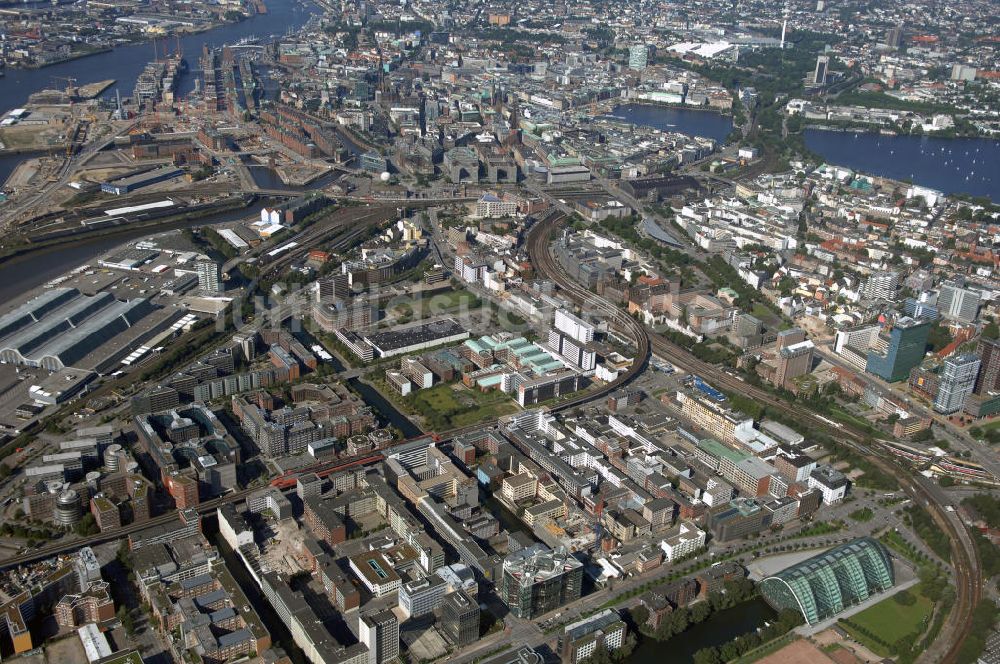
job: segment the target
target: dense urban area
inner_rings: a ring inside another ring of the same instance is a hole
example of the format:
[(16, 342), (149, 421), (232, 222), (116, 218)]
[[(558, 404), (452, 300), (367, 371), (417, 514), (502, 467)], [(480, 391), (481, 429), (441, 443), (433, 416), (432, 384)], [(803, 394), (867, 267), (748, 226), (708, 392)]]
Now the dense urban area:
[(23, 664), (751, 664), (1000, 664), (1000, 186), (1000, 23), (995, 0), (783, 0), (492, 0), (190, 0), (0, 2), (0, 659)]

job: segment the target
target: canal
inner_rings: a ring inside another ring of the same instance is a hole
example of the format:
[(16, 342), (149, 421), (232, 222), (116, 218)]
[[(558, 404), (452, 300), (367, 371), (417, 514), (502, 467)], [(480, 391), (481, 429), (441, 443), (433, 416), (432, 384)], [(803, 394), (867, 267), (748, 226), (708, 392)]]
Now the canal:
[(347, 382), (351, 389), (361, 396), (366, 403), (372, 406), (382, 419), (402, 432), (403, 437), (408, 439), (421, 436), (425, 433), (373, 387), (357, 378), (350, 378)]
[(720, 646), (742, 635), (763, 627), (767, 621), (773, 620), (778, 614), (762, 599), (758, 598), (715, 613), (703, 622), (692, 626), (684, 632), (666, 641), (658, 641), (645, 636), (628, 659), (629, 664), (693, 664), (695, 653), (703, 648)]
[(531, 535), (530, 531), (525, 524), (512, 513), (503, 503), (498, 500), (486, 489), (480, 487), (479, 496), (480, 502), (491, 515), (495, 516), (500, 523), (502, 528), (512, 533), (520, 531)]

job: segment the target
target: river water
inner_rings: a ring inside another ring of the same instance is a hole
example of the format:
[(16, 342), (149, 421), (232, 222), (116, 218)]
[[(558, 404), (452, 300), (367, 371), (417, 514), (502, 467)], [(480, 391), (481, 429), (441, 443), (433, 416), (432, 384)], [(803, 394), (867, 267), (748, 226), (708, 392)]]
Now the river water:
[[(119, 48), (109, 52), (34, 70), (7, 68), (5, 77), (0, 77), (0, 114), (22, 105), (33, 92), (55, 87), (60, 82), (53, 80), (56, 76), (77, 78), (77, 85), (113, 78), (118, 81), (105, 94), (113, 97), (116, 86), (125, 95), (131, 95), (137, 77), (154, 55), (152, 43), (143, 43)], [(5, 261), (0, 267), (0, 301), (22, 293), (98, 256), (125, 241), (148, 235), (152, 231), (139, 229), (112, 237), (98, 238), (56, 247), (31, 255)], [(268, 0), (269, 13), (201, 33), (182, 37), (180, 43), (190, 66), (189, 73), (180, 80), (179, 93), (187, 95), (194, 87), (198, 61), (203, 45), (218, 46), (252, 36), (265, 38), (298, 29), (313, 15), (320, 11), (317, 6), (297, 0)], [(32, 155), (0, 155), (0, 186), (4, 183), (19, 163)], [(257, 214), (257, 208), (200, 219), (189, 225), (201, 225), (235, 220)], [(177, 43), (170, 39), (171, 48)]]
[[(118, 81), (103, 94), (109, 98), (114, 96), (116, 87), (125, 96), (131, 96), (137, 79), (147, 63), (154, 59), (154, 48), (151, 41), (118, 48), (112, 51), (33, 70), (8, 68), (5, 77), (0, 77), (0, 112), (5, 112), (26, 102), (30, 94), (44, 89), (61, 88), (65, 84), (54, 77), (75, 77), (79, 85), (110, 79)], [(251, 36), (266, 38), (299, 29), (319, 8), (310, 3), (304, 4), (299, 0), (267, 0), (268, 14), (257, 15), (239, 23), (226, 25), (204, 32), (181, 37), (180, 44), (189, 65), (189, 73), (181, 78), (177, 91), (182, 95), (189, 93), (194, 87), (195, 74), (203, 46), (221, 46)], [(159, 56), (163, 57), (165, 47), (172, 52), (176, 46), (176, 39), (158, 41)]]
[(96, 237), (71, 243), (57, 245), (24, 255), (14, 257), (0, 262), (0, 302), (5, 302), (43, 284), (48, 281), (92, 260), (125, 242), (172, 229), (230, 222), (258, 216), (265, 203), (258, 203), (248, 208), (193, 219), (167, 223), (161, 230), (141, 229), (127, 230), (109, 237)]
[(617, 105), (612, 112), (612, 117), (634, 124), (652, 127), (661, 130), (715, 139), (718, 143), (724, 141), (732, 129), (732, 121), (730, 117), (712, 111), (670, 107), (646, 104), (630, 104)]
[(846, 167), (874, 175), (900, 180), (910, 180), (916, 184), (939, 190), (947, 194), (963, 193), (989, 197), (995, 202), (1000, 202), (1000, 141), (986, 138), (938, 138), (923, 136), (884, 136), (877, 134), (806, 129), (805, 142), (808, 148), (824, 157), (829, 163)]

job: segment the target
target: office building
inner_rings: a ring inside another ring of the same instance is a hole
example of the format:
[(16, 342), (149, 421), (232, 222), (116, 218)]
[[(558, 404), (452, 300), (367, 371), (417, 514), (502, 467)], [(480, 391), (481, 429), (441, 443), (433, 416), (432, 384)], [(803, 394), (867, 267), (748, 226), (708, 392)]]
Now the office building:
[(401, 610), (409, 617), (418, 617), (431, 613), (440, 606), (448, 586), (442, 578), (436, 575), (417, 579), (401, 585), (398, 595), (398, 604)]
[(694, 522), (686, 521), (679, 524), (668, 532), (665, 538), (661, 541), (660, 546), (664, 552), (666, 562), (671, 562), (695, 552), (706, 545), (706, 533), (695, 526)]
[(728, 507), (718, 512), (709, 512), (708, 526), (717, 542), (726, 542), (742, 538), (752, 534), (760, 533), (770, 527), (773, 519), (773, 512), (764, 509), (758, 501), (745, 498), (736, 498), (729, 503)]
[(727, 443), (735, 443), (739, 440), (739, 436), (748, 437), (753, 429), (753, 419), (738, 411), (734, 411), (723, 405), (703, 396), (694, 390), (682, 391), (677, 392), (676, 399), (681, 405), (681, 412), (689, 421), (708, 432), (712, 436)]
[(986, 394), (1000, 390), (1000, 339), (989, 339), (981, 336), (977, 350), (980, 361), (980, 371), (975, 384), (974, 393), (978, 395)]
[(911, 369), (920, 364), (925, 355), (930, 326), (929, 321), (918, 321), (906, 316), (896, 321), (886, 339), (884, 331), (876, 341), (876, 348), (870, 351), (867, 356), (866, 371), (876, 375), (891, 383), (907, 379)]
[(966, 323), (970, 323), (978, 317), (981, 297), (979, 292), (963, 288), (952, 282), (945, 282), (940, 289), (936, 307), (941, 316), (948, 319)]
[(527, 407), (575, 392), (579, 389), (579, 374), (572, 370), (567, 369), (532, 378), (525, 378), (517, 386), (516, 392), (519, 405)]
[(359, 622), (359, 641), (368, 647), (368, 664), (384, 664), (399, 656), (399, 621), (391, 610), (384, 610), (377, 613), (360, 617)]
[(110, 596), (108, 583), (103, 581), (93, 584), (84, 592), (64, 595), (55, 606), (53, 610), (58, 625), (63, 628), (77, 628), (88, 623), (96, 623), (111, 620), (115, 617), (115, 606)]
[(806, 340), (782, 347), (778, 352), (774, 384), (779, 387), (792, 391), (796, 391), (794, 379), (809, 373), (812, 368), (814, 345), (811, 340)]
[(939, 373), (940, 379), (938, 390), (933, 403), (934, 410), (940, 413), (947, 414), (954, 413), (962, 409), (966, 399), (973, 391), (980, 368), (980, 360), (975, 354), (964, 354), (947, 358), (944, 362)]
[(615, 609), (606, 609), (596, 614), (584, 618), (566, 626), (560, 636), (559, 649), (562, 660), (565, 664), (575, 664), (592, 656), (599, 645), (603, 645), (607, 652), (612, 653), (624, 644), (628, 628)]
[(629, 69), (642, 70), (646, 68), (648, 64), (648, 56), (649, 50), (647, 44), (637, 44), (629, 46)]
[(823, 55), (818, 56), (813, 79), (814, 84), (818, 86), (822, 86), (826, 84), (828, 73), (828, 69), (830, 60), (829, 56)]
[(555, 609), (580, 597), (582, 590), (583, 564), (564, 550), (553, 551), (539, 542), (507, 556), (504, 560), (500, 596), (517, 618), (530, 619)]
[(844, 474), (830, 466), (819, 466), (811, 471), (806, 485), (811, 489), (817, 489), (822, 493), (823, 504), (828, 505), (839, 503), (845, 497), (848, 484), (848, 480)]
[(440, 623), (444, 636), (453, 644), (459, 648), (478, 641), (480, 624), (480, 609), (478, 603), (463, 590), (458, 590), (443, 597), (440, 609)]
[(776, 610), (791, 609), (801, 612), (807, 623), (812, 625), (836, 616), (849, 607), (862, 603), (878, 593), (886, 591), (895, 584), (893, 566), (888, 550), (876, 540), (864, 537), (836, 547), (799, 563), (763, 580), (760, 584), (761, 595)]
[(196, 265), (198, 277), (198, 285), (200, 290), (204, 293), (216, 293), (221, 292), (220, 266), (212, 260), (199, 260)]
[(593, 342), (596, 328), (580, 318), (562, 309), (555, 311), (554, 320), (554, 328), (575, 340), (584, 343)]
[(349, 567), (374, 596), (379, 597), (399, 590), (401, 585), (401, 579), (392, 566), (382, 553), (373, 551), (359, 554), (349, 558)]

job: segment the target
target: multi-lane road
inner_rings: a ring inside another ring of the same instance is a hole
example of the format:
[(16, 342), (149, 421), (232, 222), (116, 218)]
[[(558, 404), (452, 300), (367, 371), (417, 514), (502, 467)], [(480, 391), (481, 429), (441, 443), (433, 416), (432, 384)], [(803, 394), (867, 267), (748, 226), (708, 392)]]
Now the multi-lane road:
[(958, 651), (971, 629), (971, 615), (981, 598), (982, 575), (977, 549), (968, 532), (956, 515), (947, 509), (950, 501), (934, 483), (903, 468), (893, 456), (865, 434), (846, 426), (834, 430), (825, 419), (803, 408), (785, 401), (764, 390), (753, 386), (696, 357), (687, 350), (657, 334), (650, 334), (643, 326), (609, 302), (587, 290), (566, 276), (553, 259), (550, 249), (552, 234), (565, 218), (561, 213), (547, 217), (533, 228), (527, 242), (528, 251), (533, 265), (539, 274), (553, 281), (576, 303), (594, 312), (610, 312), (611, 321), (627, 326), (633, 339), (643, 338), (648, 349), (686, 372), (697, 374), (721, 389), (746, 395), (775, 411), (784, 413), (812, 429), (827, 432), (844, 445), (863, 455), (879, 470), (897, 478), (902, 488), (913, 500), (926, 508), (938, 527), (949, 534), (952, 548), (952, 562), (955, 574), (956, 602), (939, 636), (921, 657), (922, 662), (952, 662), (956, 660)]

